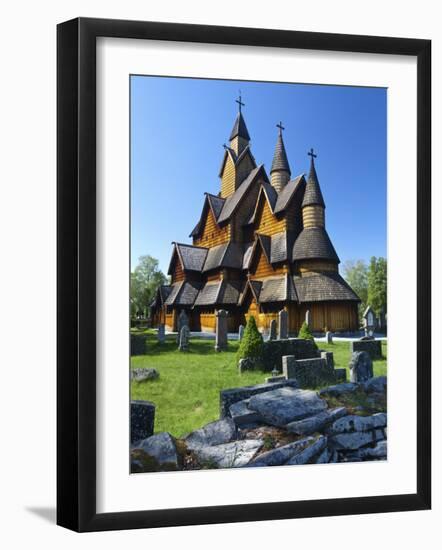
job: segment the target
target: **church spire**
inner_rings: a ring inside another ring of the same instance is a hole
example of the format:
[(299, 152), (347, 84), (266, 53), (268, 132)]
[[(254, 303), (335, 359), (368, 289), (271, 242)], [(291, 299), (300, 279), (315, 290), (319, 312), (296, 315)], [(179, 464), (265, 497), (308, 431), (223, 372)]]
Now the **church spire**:
[(276, 126), (279, 130), (270, 174), (271, 174), (271, 183), (279, 193), (289, 181), (291, 173), (282, 135), (282, 131), (284, 128), (281, 122)]
[(316, 171), (314, 159), (317, 157), (312, 148), (308, 153), (311, 158), (310, 172), (308, 176), (303, 199), (302, 206), (303, 222), (304, 228), (309, 227), (325, 227), (325, 221), (324, 216), (325, 204), (320, 187)]
[(250, 140), (250, 138), (241, 109), (245, 105), (242, 101), (241, 93), (240, 92), (239, 97), (236, 101), (239, 107), (237, 116), (235, 121), (229, 138), (231, 148), (238, 156), (248, 144)]

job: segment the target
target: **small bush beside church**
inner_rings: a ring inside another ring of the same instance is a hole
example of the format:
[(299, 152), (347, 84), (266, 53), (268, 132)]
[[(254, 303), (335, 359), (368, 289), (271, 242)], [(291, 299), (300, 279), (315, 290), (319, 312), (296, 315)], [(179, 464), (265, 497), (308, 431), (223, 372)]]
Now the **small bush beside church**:
[[(254, 368), (262, 368), (263, 350), (263, 338), (257, 327), (255, 317), (249, 316), (242, 340), (237, 353), (237, 358), (239, 362), (242, 359), (249, 359)], [(252, 368), (251, 364), (248, 368)]]

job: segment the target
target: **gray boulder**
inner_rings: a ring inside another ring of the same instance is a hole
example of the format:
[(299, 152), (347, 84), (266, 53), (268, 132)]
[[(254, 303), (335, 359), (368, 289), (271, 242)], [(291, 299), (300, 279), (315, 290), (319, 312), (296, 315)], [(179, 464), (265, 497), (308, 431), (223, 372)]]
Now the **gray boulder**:
[(316, 459), (315, 462), (317, 464), (329, 463), (331, 456), (331, 454), (328, 448), (326, 447), (319, 455)]
[(385, 438), (382, 430), (376, 430), (374, 431), (357, 432), (349, 433), (344, 433), (331, 436), (328, 440), (329, 441), (329, 445), (332, 449), (341, 450), (355, 450)]
[(387, 386), (387, 376), (380, 376), (378, 377), (374, 377), (367, 381), (363, 385), (363, 389), (368, 393), (382, 393), (386, 392)]
[(292, 457), (296, 454), (304, 450), (304, 449), (315, 441), (313, 437), (308, 437), (303, 439), (302, 439), (277, 448), (261, 454), (251, 461), (248, 466), (252, 467), (277, 466), (285, 464)]
[(359, 388), (358, 384), (350, 382), (347, 382), (330, 386), (329, 386), (320, 390), (319, 393), (320, 396), (339, 397), (347, 393), (351, 393), (355, 391)]
[(381, 459), (387, 457), (387, 440), (382, 440), (377, 443), (375, 447), (369, 447), (361, 449), (359, 452), (362, 459), (367, 458), (374, 458)]
[(313, 433), (321, 431), (324, 427), (347, 414), (347, 409), (343, 407), (333, 409), (329, 409), (316, 415), (287, 424), (286, 428), (289, 432), (301, 435), (309, 435)]
[(207, 463), (209, 467), (218, 468), (229, 468), (246, 466), (261, 448), (263, 444), (263, 440), (258, 440), (247, 439), (232, 442), (215, 446), (199, 448), (195, 452), (200, 462)]
[(236, 426), (242, 426), (253, 423), (258, 422), (260, 418), (259, 414), (255, 411), (250, 410), (248, 406), (250, 399), (245, 399), (247, 400), (240, 401), (231, 405), (229, 411), (232, 419)]
[(234, 421), (230, 418), (225, 418), (210, 423), (195, 431), (188, 435), (185, 439), (186, 445), (188, 449), (193, 450), (208, 446), (213, 446), (223, 444), (232, 441), (236, 436), (236, 427)]
[(334, 421), (326, 430), (328, 434), (348, 433), (356, 431), (369, 431), (378, 428), (384, 428), (387, 424), (387, 413), (376, 413), (376, 414), (369, 416), (348, 415)]
[(131, 370), (131, 379), (136, 382), (142, 382), (148, 380), (153, 380), (158, 378), (159, 374), (157, 370), (153, 368), (135, 368)]
[(350, 370), (350, 381), (355, 383), (359, 383), (364, 382), (368, 380), (373, 377), (373, 363), (371, 358), (369, 354), (365, 351), (356, 351), (352, 353), (352, 354), (349, 366)]
[(315, 442), (308, 446), (303, 450), (297, 453), (285, 463), (288, 465), (298, 465), (310, 463), (314, 458), (326, 448), (327, 444), (327, 437), (320, 436)]
[(292, 421), (299, 420), (318, 413), (326, 409), (327, 405), (325, 401), (318, 397), (316, 392), (309, 390), (296, 389), (289, 387), (285, 387), (257, 395), (251, 397), (249, 403), (249, 409), (256, 411), (264, 422), (276, 426), (284, 426)]
[(179, 464), (179, 458), (174, 438), (168, 432), (163, 432), (152, 436), (142, 441), (137, 446), (148, 455), (156, 460), (157, 463), (161, 466), (168, 466), (178, 468)]

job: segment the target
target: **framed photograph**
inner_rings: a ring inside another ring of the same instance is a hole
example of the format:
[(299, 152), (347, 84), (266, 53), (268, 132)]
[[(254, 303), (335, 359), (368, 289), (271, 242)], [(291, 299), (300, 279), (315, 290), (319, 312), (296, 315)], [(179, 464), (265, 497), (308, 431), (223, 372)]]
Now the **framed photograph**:
[(429, 509), (431, 505), (430, 326), (431, 100), (430, 89), (431, 43), (427, 40), (80, 18), (58, 25), (58, 418), (57, 523), (78, 532)]

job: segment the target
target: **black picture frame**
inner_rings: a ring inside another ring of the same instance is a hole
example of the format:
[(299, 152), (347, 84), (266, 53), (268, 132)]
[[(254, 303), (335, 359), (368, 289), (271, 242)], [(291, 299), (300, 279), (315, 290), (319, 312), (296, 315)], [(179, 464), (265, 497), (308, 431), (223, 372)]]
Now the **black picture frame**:
[[(280, 519), (419, 510), (430, 509), (431, 502), (431, 268), (431, 40), (334, 34), (149, 22), (80, 18), (62, 23), (57, 27), (57, 108), (58, 252), (57, 275), (58, 280), (57, 299), (58, 330), (57, 343), (57, 524), (78, 532)], [(302, 49), (403, 55), (417, 58), (417, 208), (417, 493), (368, 497), (152, 510), (96, 514), (96, 239), (96, 135), (96, 37), (108, 37)]]

